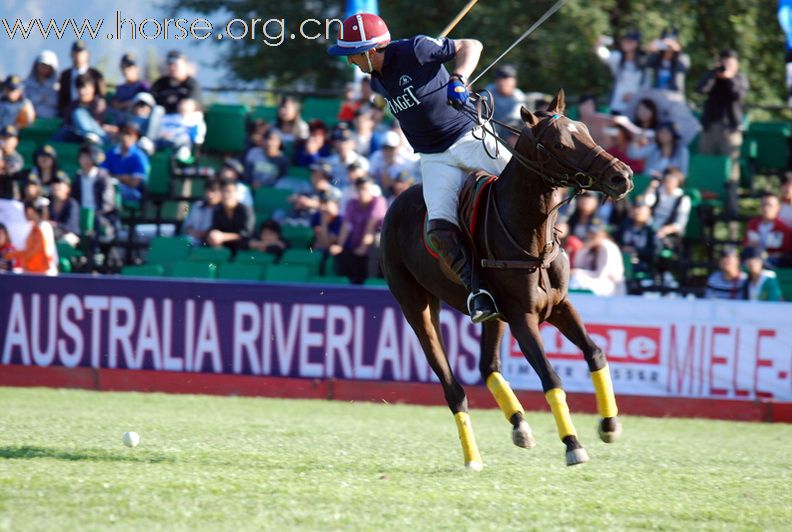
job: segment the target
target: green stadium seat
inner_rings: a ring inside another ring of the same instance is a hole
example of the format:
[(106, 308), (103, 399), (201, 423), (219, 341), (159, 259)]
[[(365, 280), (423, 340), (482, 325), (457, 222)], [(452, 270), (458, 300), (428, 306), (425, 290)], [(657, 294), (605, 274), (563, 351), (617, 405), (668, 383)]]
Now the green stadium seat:
[(51, 139), (60, 128), (62, 124), (62, 120), (58, 118), (37, 118), (34, 123), (25, 128), (20, 131), (20, 139), (32, 141), (36, 145), (40, 145), (45, 143)]
[(303, 283), (307, 282), (309, 278), (310, 272), (308, 268), (303, 266), (272, 265), (267, 268), (264, 277), (266, 281), (273, 282), (280, 282)]
[(320, 266), (324, 258), (322, 253), (304, 249), (287, 249), (284, 253), (279, 264), (286, 266), (302, 266), (306, 267), (311, 275), (318, 275)]
[(124, 266), (121, 271), (122, 276), (153, 277), (161, 277), (165, 276), (165, 269), (163, 265), (157, 264), (144, 264), (142, 265), (132, 265)]
[(221, 264), (219, 268), (218, 279), (237, 280), (258, 281), (262, 279), (266, 266), (264, 265), (251, 263), (247, 264), (235, 262), (229, 263)]
[(247, 130), (248, 108), (243, 105), (214, 104), (206, 111), (205, 118), (207, 129), (207, 134), (203, 147), (204, 151), (225, 152), (240, 152), (245, 148)]
[(347, 285), (351, 284), (349, 278), (344, 276), (312, 276), (309, 281), (313, 284), (341, 285)]
[(622, 252), (623, 265), (624, 271), (624, 277), (627, 282), (631, 281), (635, 279), (634, 266), (632, 260), (632, 254), (628, 252)]
[(775, 270), (779, 284), (781, 288), (784, 300), (787, 301), (792, 301), (792, 268), (780, 268)]
[(646, 175), (642, 174), (634, 174), (633, 179), (634, 189), (630, 192), (629, 196), (632, 200), (642, 195), (647, 189), (652, 179), (651, 176)]
[(342, 100), (329, 98), (307, 98), (302, 102), (301, 115), (307, 122), (313, 119), (320, 119), (330, 126), (335, 125), (338, 121), (338, 115), (341, 109), (342, 104)]
[(24, 161), (24, 168), (30, 168), (33, 164), (33, 155), (37, 148), (37, 143), (33, 140), (20, 140), (17, 147), (17, 151), (22, 157)]
[(729, 156), (696, 154), (691, 156), (687, 180), (685, 184), (686, 188), (699, 190), (702, 201), (714, 201), (720, 205), (725, 199), (727, 190), (726, 186), (731, 176), (732, 161)]
[(278, 110), (277, 106), (265, 106), (257, 106), (252, 109), (248, 117), (250, 121), (258, 120), (262, 120), (268, 123), (272, 123), (276, 120), (277, 116)]
[(279, 189), (266, 187), (262, 187), (255, 190), (254, 197), (254, 204), (256, 213), (260, 221), (270, 218), (276, 211), (280, 210), (291, 211), (291, 206), (288, 199), (292, 192), (287, 189)]
[(302, 180), (310, 182), (311, 173), (312, 173), (310, 169), (306, 167), (293, 166), (288, 169), (287, 175), (293, 178)]
[(171, 168), (172, 150), (165, 150), (156, 153), (150, 157), (150, 171), (147, 186), (147, 194), (154, 196), (169, 196), (171, 192)]
[(169, 277), (203, 279), (216, 279), (217, 269), (218, 269), (216, 264), (207, 262), (176, 262), (173, 265), (169, 274), (171, 276)]
[(56, 247), (59, 257), (68, 259), (77, 258), (83, 257), (84, 255), (80, 250), (63, 241), (56, 242)]
[(147, 258), (147, 262), (151, 263), (166, 264), (187, 260), (190, 253), (190, 247), (189, 240), (183, 237), (155, 237), (149, 244), (149, 248)]
[(296, 249), (307, 248), (314, 240), (314, 236), (315, 236), (313, 228), (299, 225), (285, 225), (281, 227), (282, 238), (290, 244), (292, 248)]
[(779, 173), (786, 170), (790, 154), (789, 140), (792, 135), (792, 125), (787, 121), (779, 121), (777, 122), (751, 122), (746, 133), (746, 139), (756, 140), (757, 146), (756, 165), (760, 171)]
[(194, 247), (190, 252), (188, 260), (191, 262), (205, 262), (218, 264), (228, 262), (231, 257), (231, 250), (226, 247)]
[(239, 251), (234, 260), (235, 263), (244, 264), (253, 264), (261, 266), (267, 266), (274, 263), (275, 259), (274, 255), (261, 251), (248, 250), (250, 251)]
[(701, 194), (698, 189), (690, 188), (685, 188), (685, 194), (689, 196), (691, 200), (691, 209), (687, 225), (685, 231), (684, 238), (690, 241), (700, 242), (703, 238), (703, 229), (699, 207), (702, 201)]
[(371, 277), (366, 279), (365, 279), (363, 284), (364, 286), (383, 287), (388, 287), (387, 280), (383, 278), (375, 277)]

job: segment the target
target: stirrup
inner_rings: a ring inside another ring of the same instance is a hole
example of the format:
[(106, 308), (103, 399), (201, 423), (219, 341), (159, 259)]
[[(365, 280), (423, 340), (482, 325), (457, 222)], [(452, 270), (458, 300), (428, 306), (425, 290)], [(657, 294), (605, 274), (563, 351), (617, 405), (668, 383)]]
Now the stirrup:
[[(467, 305), (468, 313), (473, 323), (476, 324), (495, 319), (500, 318), (501, 314), (493, 296), (490, 292), (484, 289), (479, 289), (477, 292), (468, 294)], [(485, 313), (480, 311), (474, 314), (472, 307), (473, 300), (477, 297), (483, 295), (485, 295), (489, 300), (494, 308), (494, 312)]]

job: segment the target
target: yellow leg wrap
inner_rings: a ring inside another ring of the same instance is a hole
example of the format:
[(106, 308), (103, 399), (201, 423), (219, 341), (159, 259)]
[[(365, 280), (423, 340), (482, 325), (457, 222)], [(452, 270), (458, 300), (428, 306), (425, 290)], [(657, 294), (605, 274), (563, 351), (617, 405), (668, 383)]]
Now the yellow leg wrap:
[(471, 423), (469, 414), (464, 412), (460, 412), (454, 415), (458, 431), (460, 441), (462, 446), (465, 463), (468, 466), (472, 461), (481, 465), (482, 461), (476, 442)]
[(486, 379), (486, 384), (488, 388), (493, 395), (499, 407), (505, 416), (507, 421), (511, 421), (512, 416), (516, 413), (524, 414), (524, 410), (519, 401), (513, 392), (509, 384), (499, 372), (494, 372)]
[(571, 419), (570, 413), (566, 401), (566, 394), (561, 388), (555, 388), (546, 392), (545, 396), (556, 422), (559, 436), (562, 439), (568, 436), (576, 436), (576, 431)]
[(618, 409), (616, 403), (610, 374), (608, 365), (603, 368), (591, 373), (591, 378), (594, 386), (596, 397), (598, 412), (602, 418), (616, 417), (618, 413)]

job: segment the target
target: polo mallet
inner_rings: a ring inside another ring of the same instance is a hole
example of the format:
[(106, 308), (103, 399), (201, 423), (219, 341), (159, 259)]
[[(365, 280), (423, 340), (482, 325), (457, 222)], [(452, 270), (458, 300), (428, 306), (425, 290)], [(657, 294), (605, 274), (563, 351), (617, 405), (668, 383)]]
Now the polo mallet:
[(443, 38), (447, 36), (458, 24), (476, 4), (479, 0), (470, 0), (468, 3), (444, 29), (438, 37)]

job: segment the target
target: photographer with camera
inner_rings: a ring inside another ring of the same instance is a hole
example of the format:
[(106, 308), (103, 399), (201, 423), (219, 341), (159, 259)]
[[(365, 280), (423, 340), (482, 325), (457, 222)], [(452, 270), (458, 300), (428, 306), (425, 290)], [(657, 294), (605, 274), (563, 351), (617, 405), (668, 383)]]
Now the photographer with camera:
[(697, 87), (698, 92), (708, 95), (703, 108), (702, 121), (703, 131), (700, 138), (699, 150), (700, 154), (719, 155), (729, 155), (732, 160), (732, 180), (735, 185), (739, 178), (739, 158), (743, 137), (741, 130), (743, 118), (743, 104), (749, 89), (749, 84), (746, 76), (739, 72), (739, 64), (737, 52), (733, 50), (724, 50), (719, 54), (719, 58), (712, 69), (706, 74)]

